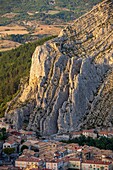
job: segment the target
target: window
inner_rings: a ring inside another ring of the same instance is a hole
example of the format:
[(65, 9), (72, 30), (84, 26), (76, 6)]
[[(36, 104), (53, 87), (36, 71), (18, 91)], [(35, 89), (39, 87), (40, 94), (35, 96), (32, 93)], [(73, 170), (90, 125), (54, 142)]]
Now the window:
[(48, 163), (47, 166), (48, 170), (50, 168)]
[(92, 165), (88, 166), (91, 168), (92, 168)]

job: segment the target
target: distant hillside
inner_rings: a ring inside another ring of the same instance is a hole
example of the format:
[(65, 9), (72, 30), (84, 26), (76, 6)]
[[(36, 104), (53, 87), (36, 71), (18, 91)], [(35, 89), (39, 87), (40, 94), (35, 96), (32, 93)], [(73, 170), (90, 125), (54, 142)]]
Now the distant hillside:
[[(50, 21), (55, 19), (60, 19), (67, 22), (76, 18), (77, 18), (86, 12), (90, 10), (93, 6), (102, 1), (103, 0), (59, 0), (51, 1), (55, 3), (50, 3), (50, 0), (42, 0), (44, 1), (38, 0), (0, 0), (0, 14), (1, 16), (7, 13), (13, 12), (14, 13), (18, 13), (18, 16), (16, 16), (12, 19), (7, 19), (7, 17), (1, 17), (1, 23), (7, 23), (15, 21), (27, 19), (28, 20), (33, 20), (37, 19), (38, 20), (45, 21), (50, 24)], [(48, 13), (49, 10), (54, 10), (59, 12), (57, 13)], [(34, 12), (34, 14), (33, 16), (29, 16), (27, 12), (30, 12)]]
[(0, 8), (0, 13), (4, 14), (2, 13), (13, 12), (25, 12), (29, 10), (41, 10), (43, 8), (47, 8), (47, 6), (48, 8), (47, 3), (48, 5), (47, 0), (39, 1), (41, 0), (7, 0), (9, 1), (5, 0), (0, 0), (0, 5), (1, 3)]
[(78, 0), (55, 0), (55, 2), (53, 6), (50, 2), (50, 0), (42, 0), (44, 1), (38, 0), (7, 0), (9, 1), (5, 0), (0, 0), (0, 13), (13, 12), (24, 12), (29, 10), (30, 11), (34, 10), (35, 11), (40, 10), (38, 11), (42, 11), (46, 9), (51, 9), (55, 7), (55, 6), (71, 9), (76, 10), (75, 8), (77, 7), (89, 9), (90, 8), (94, 5), (95, 5), (101, 1), (102, 0), (80, 0), (82, 1)]

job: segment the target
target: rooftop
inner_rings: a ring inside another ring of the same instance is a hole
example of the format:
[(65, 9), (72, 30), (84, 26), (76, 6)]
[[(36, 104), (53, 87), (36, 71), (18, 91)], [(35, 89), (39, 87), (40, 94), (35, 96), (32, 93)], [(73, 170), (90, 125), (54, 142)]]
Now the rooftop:
[(43, 160), (40, 159), (35, 157), (31, 157), (21, 156), (23, 157), (19, 157), (16, 161), (20, 161), (29, 162), (39, 162)]
[(89, 164), (96, 164), (105, 165), (109, 165), (113, 162), (106, 162), (94, 160), (86, 160), (82, 162), (82, 163), (86, 164), (84, 163)]
[(15, 144), (15, 141), (5, 141), (4, 145), (5, 144), (7, 143), (13, 145), (11, 144)]
[(84, 130), (81, 132), (86, 133), (84, 132), (89, 133), (94, 133), (94, 129), (90, 129), (88, 130)]

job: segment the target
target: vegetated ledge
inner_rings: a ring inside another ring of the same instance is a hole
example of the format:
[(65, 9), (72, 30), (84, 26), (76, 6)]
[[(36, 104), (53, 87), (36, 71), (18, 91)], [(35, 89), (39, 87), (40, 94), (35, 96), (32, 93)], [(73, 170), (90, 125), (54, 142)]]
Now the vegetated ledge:
[(60, 142), (69, 143), (67, 144), (72, 143), (77, 143), (81, 146), (88, 145), (88, 146), (92, 146), (96, 147), (100, 149), (112, 150), (113, 152), (113, 138), (110, 138), (102, 137), (94, 139), (91, 137), (86, 137), (83, 135), (80, 136), (80, 137), (73, 139), (68, 140), (68, 141), (63, 140)]
[(7, 106), (10, 107), (5, 103), (10, 103), (13, 101), (9, 102), (11, 99), (16, 100), (21, 92), (22, 94), (23, 84), (25, 85), (27, 80), (29, 76), (30, 67), (31, 63), (32, 55), (36, 47), (37, 46), (41, 45), (48, 40), (49, 40), (56, 37), (57, 36), (48, 36), (50, 37), (43, 38), (31, 43), (29, 43), (22, 45), (19, 47), (10, 51), (4, 52), (0, 52), (0, 77), (1, 81), (0, 86), (0, 117), (3, 117)]

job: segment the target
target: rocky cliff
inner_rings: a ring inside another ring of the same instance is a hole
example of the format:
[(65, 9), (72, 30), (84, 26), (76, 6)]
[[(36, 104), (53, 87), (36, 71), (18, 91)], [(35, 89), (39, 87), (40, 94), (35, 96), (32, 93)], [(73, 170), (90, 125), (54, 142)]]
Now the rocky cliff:
[(16, 128), (21, 128), (26, 124), (26, 128), (39, 132), (44, 135), (57, 133), (68, 132), (82, 128), (105, 127), (113, 127), (113, 0), (106, 0), (96, 6), (88, 13), (78, 19), (71, 25), (62, 30), (58, 37), (45, 43), (43, 46), (37, 47), (32, 57), (32, 61), (30, 73), (29, 83), (24, 85), (23, 89), (16, 99), (11, 102), (10, 103), (6, 111), (5, 115), (8, 121), (14, 124)]

